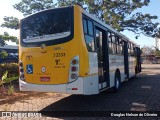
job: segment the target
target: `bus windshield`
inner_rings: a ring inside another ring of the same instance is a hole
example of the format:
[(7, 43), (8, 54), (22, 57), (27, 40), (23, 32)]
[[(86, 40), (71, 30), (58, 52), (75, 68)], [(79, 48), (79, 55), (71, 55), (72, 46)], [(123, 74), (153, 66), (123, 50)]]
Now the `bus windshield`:
[(34, 43), (46, 41), (58, 40), (69, 36), (71, 35), (71, 23), (72, 23), (71, 19), (72, 15), (70, 10), (68, 10), (62, 9), (64, 10), (58, 9), (51, 9), (53, 10), (49, 10), (38, 13), (28, 17), (22, 20), (21, 33), (21, 39), (23, 43)]

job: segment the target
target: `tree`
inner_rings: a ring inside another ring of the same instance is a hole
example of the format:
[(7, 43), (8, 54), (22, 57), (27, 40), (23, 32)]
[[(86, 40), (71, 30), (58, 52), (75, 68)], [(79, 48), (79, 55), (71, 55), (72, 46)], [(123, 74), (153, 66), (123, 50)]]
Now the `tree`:
[[(110, 25), (117, 30), (120, 31), (128, 30), (133, 32), (136, 34), (136, 38), (138, 38), (140, 34), (143, 34), (147, 36), (154, 37), (159, 37), (160, 39), (160, 30), (158, 27), (159, 23), (154, 23), (153, 20), (157, 19), (157, 16), (148, 14), (143, 14), (140, 12), (136, 12), (135, 14), (135, 10), (136, 10), (143, 7), (144, 6), (148, 6), (150, 2), (150, 0), (57, 0), (58, 2), (59, 3), (55, 4), (54, 5), (53, 0), (22, 0), (22, 1), (14, 5), (14, 8), (19, 11), (23, 13), (24, 16), (32, 14), (41, 10), (48, 9), (57, 5), (59, 6), (74, 5), (74, 4), (78, 5), (82, 7), (87, 11), (94, 15), (106, 23)], [(12, 24), (13, 22), (14, 23), (15, 18), (11, 19), (8, 20), (12, 23), (10, 25), (9, 23), (1, 25), (4, 27), (13, 28), (17, 28), (16, 24)], [(8, 19), (4, 20), (7, 22)]]
[(6, 41), (10, 41), (9, 40), (13, 42), (16, 42), (18, 45), (18, 38), (14, 36), (11, 36), (6, 32), (5, 31), (3, 35), (0, 35), (0, 46), (2, 46), (6, 45)]
[(0, 35), (0, 46), (4, 46), (5, 45), (5, 41), (3, 39), (3, 35)]
[[(18, 23), (19, 25), (19, 21), (18, 18), (12, 17), (6, 17), (6, 16), (3, 18), (5, 22), (1, 25), (1, 27), (5, 27), (17, 30), (19, 27)], [(16, 43), (17, 45), (18, 43), (18, 38), (14, 36), (10, 36), (7, 32), (4, 32), (4, 35), (0, 35), (0, 46), (6, 45), (6, 41), (10, 41), (9, 40)]]
[[(22, 1), (12, 6), (14, 7), (14, 8), (22, 13), (23, 13), (24, 16), (28, 15), (33, 14), (41, 10), (50, 9), (48, 8), (54, 7), (57, 5), (55, 4), (54, 4), (52, 0), (33, 0), (35, 1), (31, 0), (20, 0)], [(18, 28), (19, 30), (19, 24), (18, 26), (19, 21), (18, 18), (10, 16), (10, 17), (5, 16), (3, 19), (5, 21), (1, 26), (1, 27), (5, 27), (17, 30)]]
[(18, 18), (14, 17), (6, 17), (6, 16), (2, 19), (5, 21), (1, 26), (1, 27), (5, 27), (17, 30), (18, 28), (19, 30), (19, 24), (18, 26), (19, 22)]
[(143, 46), (141, 49), (143, 57), (144, 56), (153, 54), (154, 48), (149, 46)]
[(141, 49), (142, 53), (142, 56), (152, 55), (156, 56), (160, 56), (160, 50), (157, 48), (153, 46), (151, 47), (147, 46), (143, 46)]
[(153, 23), (152, 20), (157, 19), (157, 16), (148, 14), (143, 14), (140, 12), (133, 13), (136, 9), (141, 8), (144, 6), (148, 6), (150, 0), (93, 0), (95, 1), (87, 0), (74, 0), (76, 1), (70, 0), (58, 0), (58, 5), (61, 6), (77, 4), (81, 6), (86, 9), (86, 10), (92, 14), (93, 14), (106, 23), (110, 25), (117, 30), (120, 31), (128, 30), (133, 32), (138, 35), (135, 37), (137, 38), (141, 34), (152, 37), (160, 37), (160, 30), (158, 27), (159, 23)]
[(159, 50), (155, 52), (155, 56), (160, 56), (160, 50)]
[(6, 51), (2, 50), (1, 52), (0, 50), (0, 58), (4, 58), (8, 56), (8, 53)]
[(54, 5), (53, 0), (22, 0), (22, 1), (12, 6), (15, 8), (15, 9), (23, 13), (24, 16), (32, 14), (38, 12), (38, 11), (48, 9), (52, 7), (55, 7), (55, 3)]
[(160, 58), (160, 50), (159, 49), (155, 47), (155, 56), (159, 56)]

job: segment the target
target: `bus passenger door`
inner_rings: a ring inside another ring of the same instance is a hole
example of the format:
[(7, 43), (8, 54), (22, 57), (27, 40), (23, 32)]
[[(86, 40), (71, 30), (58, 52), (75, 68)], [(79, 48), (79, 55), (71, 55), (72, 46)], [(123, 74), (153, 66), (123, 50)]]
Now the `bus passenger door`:
[(108, 80), (109, 82), (108, 76), (110, 76), (106, 73), (110, 73), (107, 71), (109, 70), (109, 66), (108, 63), (109, 63), (107, 58), (108, 56), (108, 55), (107, 39), (106, 39), (107, 37), (106, 32), (98, 28), (96, 28), (96, 45), (98, 60), (98, 67), (99, 83), (99, 89), (101, 90), (109, 86)]

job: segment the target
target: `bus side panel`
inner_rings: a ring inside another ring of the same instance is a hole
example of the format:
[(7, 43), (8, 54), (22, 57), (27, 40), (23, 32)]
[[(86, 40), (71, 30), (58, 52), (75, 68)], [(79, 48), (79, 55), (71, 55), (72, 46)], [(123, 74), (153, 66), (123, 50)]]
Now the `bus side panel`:
[(113, 87), (115, 83), (114, 82), (115, 72), (117, 67), (116, 64), (116, 56), (111, 54), (109, 56), (109, 67), (110, 81), (110, 87)]
[(131, 56), (128, 57), (129, 61), (129, 78), (130, 78), (134, 76), (135, 76), (135, 70), (136, 64), (135, 66), (136, 61), (135, 63), (135, 57)]
[(115, 74), (116, 70), (119, 70), (120, 71), (121, 81), (122, 83), (125, 79), (126, 75), (125, 76), (124, 63), (124, 56), (120, 55), (114, 55), (110, 54), (109, 57), (109, 61), (110, 71), (109, 69), (110, 77), (110, 87), (113, 87), (115, 83)]
[[(98, 64), (97, 53), (93, 53), (89, 52), (89, 68), (90, 66), (89, 73), (90, 75), (94, 74), (98, 74)], [(98, 79), (97, 80), (98, 82)]]
[(117, 69), (119, 69), (121, 78), (121, 82), (123, 82), (125, 80), (126, 74), (125, 76), (124, 63), (124, 56), (120, 55), (116, 55), (116, 61)]
[(88, 95), (91, 94), (98, 94), (99, 92), (99, 82), (98, 77), (99, 79), (98, 74), (98, 62), (97, 53), (95, 53), (89, 52), (89, 73), (87, 77), (84, 77), (84, 94)]
[(98, 94), (99, 92), (99, 87), (98, 74), (97, 75), (89, 76), (84, 78), (84, 95)]

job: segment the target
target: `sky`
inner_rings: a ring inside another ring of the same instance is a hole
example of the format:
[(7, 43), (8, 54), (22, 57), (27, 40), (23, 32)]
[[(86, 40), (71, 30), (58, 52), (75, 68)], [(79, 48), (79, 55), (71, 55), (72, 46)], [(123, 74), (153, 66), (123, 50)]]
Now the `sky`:
[[(21, 13), (13, 8), (13, 5), (20, 2), (22, 0), (4, 0), (0, 2), (0, 25), (4, 22), (3, 21), (4, 16), (12, 16), (16, 17), (20, 19), (24, 18), (23, 17), (22, 13)], [(139, 38), (137, 39), (135, 39), (135, 35), (136, 36), (133, 32), (125, 31), (121, 34), (124, 34), (125, 35), (133, 41), (138, 44), (142, 47), (145, 45), (146, 46), (151, 46), (149, 47), (155, 46), (155, 39), (150, 37), (147, 37), (141, 34)], [(148, 13), (152, 15), (157, 15), (159, 18), (154, 22), (160, 22), (160, 6), (159, 8), (160, 4), (160, 0), (149, 0), (151, 1), (149, 5), (150, 6), (143, 7), (137, 10), (138, 11), (142, 12), (143, 13)], [(2, 34), (6, 31), (11, 35), (13, 35), (19, 37), (19, 30), (15, 30), (4, 28), (2, 28), (0, 27), (0, 34)], [(11, 44), (16, 45), (10, 42), (7, 44)], [(55, 4), (56, 1), (57, 0), (53, 0)]]

